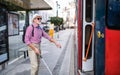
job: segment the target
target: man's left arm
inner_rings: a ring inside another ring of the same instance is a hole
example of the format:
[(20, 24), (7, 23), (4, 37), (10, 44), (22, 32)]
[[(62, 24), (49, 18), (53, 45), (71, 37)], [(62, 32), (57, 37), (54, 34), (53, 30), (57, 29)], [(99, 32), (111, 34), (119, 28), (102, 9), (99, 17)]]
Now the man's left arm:
[(55, 40), (52, 38), (49, 40), (54, 43), (58, 48), (62, 48), (61, 47), (60, 43), (59, 43)]
[(61, 48), (61, 46), (56, 40), (52, 38), (43, 30), (42, 33), (43, 35), (42, 36), (47, 39), (51, 42), (52, 42), (59, 48)]

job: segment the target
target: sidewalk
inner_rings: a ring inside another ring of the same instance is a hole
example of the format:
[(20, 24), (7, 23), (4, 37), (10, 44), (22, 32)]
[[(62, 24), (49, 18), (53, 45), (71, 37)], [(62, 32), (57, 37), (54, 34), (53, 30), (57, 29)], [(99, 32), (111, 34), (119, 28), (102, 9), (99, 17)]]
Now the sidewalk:
[[(58, 33), (56, 33), (54, 38), (62, 45), (62, 48), (61, 49), (57, 48), (54, 44), (43, 38), (41, 44), (42, 55), (43, 59), (41, 59), (41, 60), (39, 75), (74, 75), (74, 47), (73, 42), (74, 44), (73, 37), (73, 33), (74, 31), (70, 29), (66, 29), (66, 30), (61, 31)], [(6, 70), (0, 71), (0, 75), (30, 75), (30, 63), (29, 58), (28, 56), (25, 60), (22, 55), (17, 61), (9, 65), (4, 69)], [(59, 33), (59, 38), (57, 38), (57, 36)]]

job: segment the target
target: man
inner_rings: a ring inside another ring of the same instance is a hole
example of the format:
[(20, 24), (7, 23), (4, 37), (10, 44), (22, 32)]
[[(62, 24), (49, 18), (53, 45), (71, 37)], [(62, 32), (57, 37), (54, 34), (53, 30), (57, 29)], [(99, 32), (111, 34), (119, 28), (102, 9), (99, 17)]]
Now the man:
[[(40, 56), (41, 52), (40, 48), (41, 38), (43, 37), (54, 43), (57, 47), (61, 48), (61, 45), (56, 41), (52, 38), (41, 28), (40, 27), (39, 25), (42, 19), (42, 17), (40, 15), (36, 14), (34, 15), (33, 16), (32, 21), (32, 25), (28, 26), (28, 27), (25, 34), (25, 42), (28, 46), (28, 51), (30, 59), (31, 67), (31, 75), (38, 75), (39, 66), (40, 60)], [(32, 36), (33, 27), (34, 29), (34, 33), (33, 31), (34, 35)]]

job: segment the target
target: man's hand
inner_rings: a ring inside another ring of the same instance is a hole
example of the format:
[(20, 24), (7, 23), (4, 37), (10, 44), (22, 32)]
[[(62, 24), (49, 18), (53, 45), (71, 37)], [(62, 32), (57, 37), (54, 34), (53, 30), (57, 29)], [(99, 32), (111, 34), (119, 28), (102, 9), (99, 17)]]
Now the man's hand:
[(34, 49), (36, 50), (34, 50), (36, 54), (40, 55), (40, 50), (36, 48)]
[(40, 55), (40, 50), (36, 48), (33, 44), (30, 44), (27, 46), (31, 47), (32, 51), (33, 49), (35, 53), (39, 55)]
[(61, 48), (61, 45), (58, 43), (56, 43), (56, 46), (59, 48)]

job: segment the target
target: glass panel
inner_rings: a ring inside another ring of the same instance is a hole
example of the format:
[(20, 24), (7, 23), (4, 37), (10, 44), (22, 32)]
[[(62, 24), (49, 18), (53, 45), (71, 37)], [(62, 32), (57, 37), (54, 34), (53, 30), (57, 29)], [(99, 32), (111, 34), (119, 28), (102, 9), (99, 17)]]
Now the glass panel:
[(92, 5), (93, 0), (86, 0), (86, 17), (85, 17), (87, 22), (91, 22), (92, 20), (92, 11), (93, 3)]
[[(92, 29), (92, 26), (91, 25), (87, 25), (85, 28), (85, 56), (87, 51), (87, 50), (89, 42)], [(88, 54), (87, 60), (88, 58), (89, 60), (92, 56), (92, 41), (91, 41)]]
[(6, 10), (5, 9), (0, 7), (0, 27), (6, 25), (6, 17), (4, 16), (6, 16), (5, 12)]
[(8, 60), (8, 44), (7, 31), (7, 26), (6, 22), (7, 24), (6, 17), (6, 10), (4, 8), (0, 7), (0, 63), (4, 62), (4, 61)]
[(115, 28), (116, 29), (120, 29), (120, 0), (108, 0), (108, 2), (107, 6), (108, 4), (107, 8), (108, 6), (107, 11), (107, 23), (108, 27), (114, 29)]

